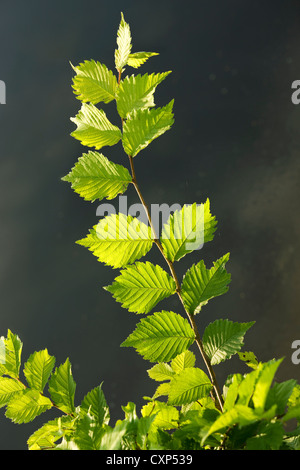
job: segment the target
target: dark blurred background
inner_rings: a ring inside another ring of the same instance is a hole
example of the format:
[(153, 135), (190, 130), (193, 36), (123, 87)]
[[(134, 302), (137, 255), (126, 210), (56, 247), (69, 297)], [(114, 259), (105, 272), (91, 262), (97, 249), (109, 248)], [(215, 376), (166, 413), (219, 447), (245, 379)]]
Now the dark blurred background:
[[(69, 61), (75, 65), (87, 59), (99, 60), (113, 70), (116, 35), (122, 10), (131, 28), (134, 52), (142, 50), (160, 52), (135, 73), (174, 71), (157, 89), (155, 102), (160, 107), (175, 97), (175, 125), (136, 157), (136, 172), (148, 203), (200, 203), (210, 198), (212, 211), (218, 221), (218, 230), (213, 241), (202, 250), (186, 256), (178, 266), (180, 277), (191, 264), (203, 258), (207, 265), (229, 251), (232, 255), (227, 266), (233, 277), (228, 294), (211, 301), (197, 318), (200, 331), (215, 318), (256, 322), (245, 338), (245, 350), (253, 350), (262, 361), (285, 356), (277, 375), (278, 380), (300, 379), (300, 367), (291, 362), (291, 343), (300, 337), (299, 303), (300, 299), (299, 232), (300, 108), (291, 103), (291, 82), (300, 79), (300, 10), (298, 1), (178, 1), (172, 0), (132, 1), (70, 0), (45, 2), (0, 0), (0, 78), (7, 86), (7, 104), (0, 107), (0, 335), (6, 335), (8, 328), (19, 335), (24, 344), (23, 361), (35, 350), (47, 348), (57, 359), (57, 366), (69, 356), (76, 385), (76, 405), (91, 388), (101, 383), (111, 410), (112, 422), (124, 415), (120, 407), (133, 400), (140, 408), (144, 402), (142, 397), (154, 393), (156, 385), (145, 373), (151, 367), (132, 349), (119, 347), (141, 318), (124, 309), (101, 287), (113, 281), (117, 271), (103, 265), (87, 250), (75, 244), (96, 222), (96, 204), (85, 202), (62, 180), (86, 148), (69, 136), (75, 125), (69, 120), (81, 108), (71, 89), (72, 70)], [(50, 412), (25, 425), (14, 425), (0, 412), (0, 450), (26, 449), (26, 440), (41, 424), (58, 414)], [(221, 384), (229, 373), (247, 371), (237, 357), (215, 367)], [(103, 154), (117, 163), (126, 163), (120, 142), (116, 147), (103, 149)], [(155, 310), (169, 309), (181, 311), (175, 296), (159, 304)], [(131, 187), (127, 193), (130, 202), (138, 202)], [(155, 252), (147, 258), (160, 261)]]

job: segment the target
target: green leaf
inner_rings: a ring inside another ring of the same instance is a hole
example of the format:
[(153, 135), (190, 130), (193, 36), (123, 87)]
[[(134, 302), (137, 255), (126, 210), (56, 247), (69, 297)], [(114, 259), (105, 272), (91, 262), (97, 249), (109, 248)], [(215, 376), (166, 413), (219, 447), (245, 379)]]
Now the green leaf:
[(274, 378), (276, 372), (283, 359), (281, 359), (276, 361), (272, 360), (262, 365), (262, 369), (255, 387), (252, 398), (255, 409), (259, 412), (263, 412), (265, 408), (266, 403), (268, 394)]
[(78, 140), (84, 145), (95, 148), (99, 150), (104, 146), (113, 146), (121, 139), (122, 135), (120, 129), (116, 126), (112, 125), (106, 116), (105, 112), (99, 109), (92, 104), (83, 103), (81, 108), (76, 117), (70, 119), (77, 125), (77, 129), (71, 133), (71, 136)]
[(133, 68), (137, 68), (139, 67), (146, 62), (149, 58), (160, 54), (153, 52), (146, 52), (142, 51), (142, 52), (131, 53), (128, 57), (127, 65), (133, 67)]
[(300, 434), (299, 425), (295, 430), (291, 432), (284, 436), (284, 440), (283, 445), (281, 448), (282, 450), (283, 448), (286, 450), (300, 450)]
[(280, 415), (284, 413), (289, 399), (292, 393), (294, 388), (297, 384), (296, 380), (291, 379), (280, 383), (275, 383), (273, 387), (269, 391), (267, 396), (266, 405), (266, 409), (268, 409), (276, 403), (277, 409), (277, 414)]
[(6, 405), (14, 395), (15, 393), (20, 391), (24, 389), (24, 385), (20, 382), (14, 379), (6, 377), (0, 377), (0, 407), (2, 407)]
[(143, 417), (156, 415), (153, 424), (158, 428), (167, 430), (169, 429), (173, 429), (178, 427), (179, 414), (178, 410), (174, 407), (162, 402), (154, 401), (155, 402), (150, 402), (146, 405), (144, 405), (141, 411)]
[(294, 407), (290, 407), (287, 412), (282, 419), (283, 424), (284, 423), (289, 420), (292, 419), (297, 419), (299, 422), (300, 418), (300, 406), (292, 406)]
[(169, 104), (162, 108), (137, 110), (133, 112), (128, 120), (124, 123), (123, 130), (123, 146), (126, 154), (135, 157), (141, 150), (145, 148), (155, 139), (170, 129), (174, 121), (172, 111), (174, 100), (172, 100)]
[(117, 109), (121, 118), (125, 119), (129, 118), (134, 111), (141, 110), (155, 106), (154, 99), (154, 93), (157, 86), (172, 72), (167, 72), (155, 74), (133, 75), (125, 77), (120, 83), (118, 88), (116, 97), (117, 103)]
[(113, 429), (111, 428), (107, 428), (101, 437), (101, 443), (99, 447), (99, 450), (120, 450), (123, 437), (126, 432), (128, 424), (126, 420), (122, 422), (117, 424)]
[(68, 414), (74, 412), (74, 398), (76, 386), (75, 382), (72, 376), (71, 365), (68, 358), (65, 363), (56, 368), (53, 374), (50, 379), (49, 384), (49, 392), (54, 403), (58, 407), (64, 412)]
[(26, 378), (28, 385), (32, 388), (41, 392), (42, 392), (48, 380), (53, 368), (55, 364), (55, 357), (49, 355), (47, 349), (41, 351), (33, 353), (25, 364), (24, 369), (24, 374)]
[[(207, 399), (203, 399), (198, 402), (196, 402), (191, 405), (183, 406), (189, 410), (182, 417), (182, 421), (178, 430), (174, 432), (174, 437), (180, 438), (180, 441), (185, 443), (187, 438), (197, 441), (198, 445), (200, 445), (201, 437), (206, 434), (213, 422), (217, 419), (220, 414), (219, 411), (214, 408), (207, 408), (201, 404), (207, 400)], [(218, 447), (218, 440), (212, 440), (211, 445), (216, 448)], [(208, 445), (211, 443), (207, 443)]]
[(291, 395), (288, 400), (288, 405), (289, 407), (294, 406), (299, 406), (300, 404), (300, 384), (297, 383), (294, 388)]
[(242, 427), (250, 424), (254, 422), (259, 420), (260, 418), (253, 409), (243, 405), (236, 405), (235, 407), (226, 412), (221, 414), (215, 421), (211, 426), (203, 438), (201, 444), (203, 445), (208, 436), (216, 432), (219, 432), (223, 430), (236, 424), (238, 424)]
[(157, 312), (150, 316), (141, 320), (132, 334), (123, 342), (121, 346), (130, 347), (134, 347), (143, 358), (152, 362), (158, 362), (169, 361), (188, 348), (194, 341), (195, 337), (194, 333), (187, 320), (180, 315), (173, 312), (161, 311), (163, 312)]
[(170, 386), (170, 382), (166, 382), (161, 384), (160, 384), (157, 388), (153, 396), (152, 395), (152, 400), (154, 400), (159, 397), (162, 396), (168, 396), (169, 394)]
[(243, 380), (243, 376), (240, 374), (234, 374), (230, 379), (231, 383), (230, 384), (226, 383), (226, 384), (223, 388), (223, 395), (225, 396), (224, 407), (223, 406), (224, 411), (227, 411), (234, 407), (235, 404), (239, 393), (239, 387), (241, 383)]
[(4, 374), (14, 378), (18, 378), (21, 362), (21, 355), (23, 344), (18, 336), (14, 334), (8, 329), (7, 338), (1, 337), (0, 358), (0, 375)]
[(94, 417), (98, 425), (106, 424), (106, 426), (109, 422), (110, 417), (109, 410), (104, 394), (102, 390), (102, 384), (101, 386), (96, 387), (89, 392), (84, 398), (81, 404), (80, 411), (81, 415), (85, 415), (88, 413)]
[(141, 450), (148, 450), (147, 448), (147, 444), (148, 434), (155, 419), (155, 416), (145, 416), (147, 417), (143, 417), (138, 420), (137, 432), (136, 441)]
[(206, 268), (203, 260), (190, 268), (186, 273), (183, 279), (181, 293), (185, 307), (190, 314), (196, 314), (200, 312), (202, 306), (206, 305), (209, 300), (215, 297), (222, 295), (228, 291), (228, 284), (230, 283), (231, 277), (226, 271), (225, 266), (229, 258), (229, 253), (228, 253), (215, 262), (211, 269)]
[(246, 363), (249, 367), (255, 370), (258, 366), (258, 361), (254, 353), (245, 351), (246, 352), (238, 352), (239, 359)]
[(147, 370), (149, 377), (156, 381), (162, 381), (169, 380), (173, 377), (175, 372), (173, 370), (169, 364), (161, 362), (153, 366), (151, 369)]
[(281, 446), (284, 434), (284, 430), (282, 424), (279, 422), (270, 423), (266, 422), (267, 423), (261, 422), (256, 432), (256, 435), (247, 439), (245, 450), (279, 450), (280, 446)]
[(5, 339), (2, 335), (2, 337), (0, 337), (0, 376), (4, 373), (6, 369), (4, 363), (5, 365), (6, 360), (5, 343)]
[(123, 410), (125, 415), (125, 419), (131, 422), (131, 421), (135, 421), (137, 419), (136, 406), (133, 402), (128, 402), (126, 406), (122, 406), (122, 410)]
[(158, 265), (154, 265), (149, 262), (144, 263), (140, 262), (136, 262), (135, 264), (122, 270), (120, 275), (115, 280), (112, 285), (103, 288), (110, 292), (116, 300), (122, 304), (122, 307), (127, 308), (130, 312), (141, 313), (149, 313), (155, 307), (157, 303), (165, 298), (170, 296), (176, 292), (176, 287), (175, 282), (171, 276), (167, 273)]
[(36, 450), (51, 449), (55, 448), (55, 443), (60, 439), (69, 434), (73, 432), (76, 420), (76, 417), (75, 419), (68, 416), (63, 416), (50, 421), (49, 421), (36, 431), (30, 436), (27, 442), (28, 446), (28, 450)]
[(179, 373), (186, 368), (190, 368), (194, 367), (196, 358), (194, 354), (190, 351), (186, 350), (174, 358), (171, 363), (171, 367), (174, 372), (178, 374)]
[(74, 441), (77, 447), (81, 450), (98, 450), (101, 444), (102, 437), (104, 433), (103, 429), (98, 423), (93, 416), (87, 413), (80, 419), (76, 427), (76, 432), (74, 436)]
[(27, 423), (31, 421), (39, 415), (52, 407), (51, 399), (41, 395), (39, 391), (36, 390), (26, 389), (15, 394), (7, 404), (6, 417), (10, 419), (14, 422), (19, 424), (23, 423)]
[(55, 442), (61, 438), (63, 434), (58, 423), (58, 418), (55, 420), (53, 420), (46, 423), (39, 429), (35, 433), (31, 435), (27, 442), (28, 444), (28, 450), (40, 450), (46, 448), (55, 448)]
[(78, 244), (88, 248), (98, 259), (99, 261), (116, 268), (124, 267), (129, 264), (146, 255), (151, 249), (153, 242), (151, 228), (136, 218), (121, 213), (117, 214), (112, 214), (102, 219), (90, 232), (87, 237), (77, 242)]
[(248, 406), (252, 397), (255, 387), (257, 381), (263, 367), (261, 363), (258, 368), (250, 373), (246, 374), (243, 379), (238, 388), (238, 397), (237, 404)]
[(185, 368), (180, 373), (175, 375), (170, 384), (170, 388), (169, 397), (168, 403), (172, 405), (181, 405), (191, 403), (208, 395), (212, 387), (212, 385), (208, 377), (201, 369), (195, 368)]
[(203, 335), (203, 347), (210, 360), (212, 365), (218, 364), (223, 361), (229, 358), (240, 350), (243, 345), (243, 339), (246, 332), (255, 322), (241, 323), (219, 319), (207, 326)]
[(170, 215), (168, 222), (162, 227), (161, 241), (164, 251), (168, 259), (173, 262), (179, 260), (188, 253), (198, 249), (202, 248), (203, 244), (212, 240), (215, 232), (217, 223), (214, 216), (211, 215), (210, 210), (210, 203), (208, 199), (204, 204), (197, 205), (196, 203), (189, 205), (184, 205), (182, 209), (175, 211), (174, 214)]
[(73, 79), (73, 83), (72, 87), (77, 98), (83, 102), (89, 102), (93, 104), (96, 104), (100, 102), (108, 103), (115, 99), (117, 87), (117, 80), (112, 71), (108, 70), (105, 65), (93, 60), (87, 60), (75, 67), (72, 66), (77, 75)]
[(118, 71), (122, 72), (127, 63), (129, 56), (131, 52), (131, 34), (129, 25), (125, 21), (123, 13), (121, 13), (121, 20), (117, 34), (117, 41), (118, 49), (115, 50), (115, 66)]
[(73, 440), (68, 440), (65, 438), (63, 438), (61, 442), (57, 446), (56, 444), (55, 450), (62, 450), (69, 451), (80, 450), (76, 444)]
[(132, 180), (131, 176), (127, 168), (109, 161), (105, 156), (97, 152), (90, 151), (87, 153), (82, 155), (69, 174), (62, 178), (63, 181), (70, 182), (72, 189), (87, 201), (94, 201), (97, 199), (101, 200), (106, 197), (109, 200), (114, 198), (119, 194), (123, 194)]

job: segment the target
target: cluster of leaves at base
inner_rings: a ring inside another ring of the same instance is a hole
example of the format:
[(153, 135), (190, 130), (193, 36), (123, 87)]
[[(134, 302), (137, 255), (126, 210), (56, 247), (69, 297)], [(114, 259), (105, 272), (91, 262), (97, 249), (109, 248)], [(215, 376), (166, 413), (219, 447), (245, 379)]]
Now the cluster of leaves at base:
[[(9, 330), (6, 338), (1, 337), (0, 386), (0, 406), (6, 406), (6, 416), (16, 423), (28, 423), (41, 414), (52, 408), (60, 411), (60, 416), (47, 422), (28, 438), (28, 450), (148, 450), (177, 449), (188, 450), (195, 449), (300, 450), (300, 386), (293, 380), (278, 383), (273, 379), (282, 360), (258, 363), (251, 353), (239, 353), (242, 360), (246, 361), (253, 370), (246, 375), (236, 374), (229, 377), (223, 391), (224, 401), (224, 413), (219, 411), (210, 395), (211, 385), (206, 374), (195, 366), (195, 355), (188, 350), (180, 354), (168, 363), (158, 363), (148, 370), (149, 377), (160, 383), (152, 397), (143, 397), (147, 402), (138, 415), (135, 404), (131, 402), (122, 407), (125, 417), (111, 426), (109, 409), (101, 385), (88, 392), (78, 407), (74, 404), (76, 384), (73, 378), (69, 360), (55, 368), (55, 358), (48, 353), (47, 349), (33, 353), (24, 364), (23, 373), (26, 381), (20, 376), (22, 343), (19, 337)], [(293, 418), (298, 423), (293, 431), (287, 432), (284, 425)], [(165, 396), (164, 401), (157, 399)]]

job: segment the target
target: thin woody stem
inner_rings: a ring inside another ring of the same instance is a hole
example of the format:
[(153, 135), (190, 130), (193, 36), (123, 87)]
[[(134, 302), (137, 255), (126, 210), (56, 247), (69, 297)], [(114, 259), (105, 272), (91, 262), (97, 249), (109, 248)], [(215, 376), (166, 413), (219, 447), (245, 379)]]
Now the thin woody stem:
[(206, 354), (203, 345), (195, 320), (193, 315), (189, 314), (186, 309), (183, 300), (181, 293), (181, 288), (173, 263), (167, 258), (165, 254), (162, 246), (157, 235), (154, 227), (152, 221), (150, 212), (148, 207), (138, 185), (132, 156), (128, 156), (130, 164), (132, 176), (132, 182), (135, 188), (141, 202), (145, 210), (150, 226), (152, 230), (154, 241), (164, 258), (167, 263), (171, 273), (176, 285), (176, 291), (185, 311), (195, 335), (195, 340), (207, 369), (211, 380), (218, 403), (220, 410), (223, 411), (223, 401), (221, 392), (213, 369), (210, 360)]
[(165, 254), (161, 244), (155, 230), (151, 217), (149, 209), (146, 203), (138, 185), (132, 156), (129, 156), (130, 165), (132, 174), (132, 182), (135, 188), (141, 202), (144, 208), (151, 228), (154, 241), (164, 258), (168, 265), (173, 277), (176, 284), (176, 291), (180, 294), (180, 285), (172, 262), (168, 260)]
[(120, 84), (121, 78), (121, 70), (118, 70), (118, 86)]
[[(166, 256), (158, 236), (157, 236), (154, 225), (153, 225), (150, 212), (145, 200), (138, 185), (132, 156), (128, 155), (131, 170), (132, 182), (146, 213), (152, 232), (153, 238), (156, 245), (167, 263), (172, 276), (175, 282), (176, 288), (176, 292), (180, 300), (195, 335), (195, 340), (209, 374), (210, 378), (220, 410), (223, 411), (223, 401), (221, 392), (213, 369), (210, 360), (206, 354), (203, 345), (197, 326), (195, 322), (194, 316), (188, 313), (185, 307), (181, 293), (181, 287), (173, 264)], [(121, 77), (121, 70), (118, 70), (118, 85), (120, 85)], [(122, 128), (124, 121), (122, 118)]]

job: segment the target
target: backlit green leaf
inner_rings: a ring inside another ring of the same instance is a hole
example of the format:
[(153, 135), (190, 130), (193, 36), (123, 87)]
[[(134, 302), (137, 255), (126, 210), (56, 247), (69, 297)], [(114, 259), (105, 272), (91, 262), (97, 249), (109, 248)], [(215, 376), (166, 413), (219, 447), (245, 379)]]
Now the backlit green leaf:
[(77, 98), (83, 102), (89, 102), (93, 104), (96, 104), (100, 102), (108, 103), (116, 98), (117, 80), (112, 71), (108, 70), (105, 65), (93, 60), (87, 60), (73, 68), (77, 75), (73, 79), (73, 83), (72, 87)]
[(300, 418), (300, 406), (292, 406), (291, 408), (290, 406), (286, 414), (283, 416), (282, 421), (283, 422), (285, 422), (291, 419), (297, 419), (299, 422)]
[(229, 358), (240, 350), (243, 344), (243, 339), (246, 332), (255, 322), (243, 323), (233, 322), (226, 320), (219, 319), (207, 326), (203, 335), (203, 346), (213, 366)]
[(185, 307), (189, 313), (194, 314), (199, 313), (203, 305), (206, 305), (209, 300), (217, 296), (220, 296), (228, 291), (228, 285), (232, 277), (226, 272), (225, 265), (229, 258), (229, 254), (227, 254), (216, 261), (211, 269), (206, 268), (203, 260), (190, 268), (186, 273), (183, 279), (181, 292)]
[(148, 109), (139, 110), (132, 113), (130, 118), (124, 123), (123, 132), (123, 146), (126, 154), (135, 157), (141, 150), (145, 148), (155, 139), (170, 129), (174, 121), (172, 109), (173, 107), (173, 100), (169, 104), (162, 108)]
[(55, 357), (49, 355), (47, 349), (41, 351), (33, 353), (29, 358), (25, 364), (24, 369), (24, 374), (27, 380), (28, 385), (32, 388), (42, 392), (48, 380), (54, 366), (55, 362)]
[(120, 275), (114, 280), (113, 284), (103, 288), (112, 293), (116, 301), (121, 303), (123, 308), (127, 308), (130, 312), (141, 313), (149, 313), (156, 305), (160, 301), (176, 292), (176, 287), (175, 282), (171, 276), (158, 265), (154, 265), (149, 262), (144, 263), (140, 262), (136, 262), (133, 266), (129, 266), (122, 270)]
[(61, 439), (65, 436), (72, 434), (77, 423), (76, 419), (69, 416), (63, 416), (47, 422), (30, 436), (27, 442), (28, 444), (28, 450), (41, 450), (46, 449), (46, 450), (55, 448), (57, 441)]
[(117, 41), (118, 49), (115, 50), (115, 66), (118, 71), (122, 72), (127, 63), (131, 50), (132, 45), (131, 44), (131, 34), (129, 24), (125, 22), (124, 16), (121, 12), (121, 20), (117, 34)]
[(143, 417), (149, 416), (156, 415), (153, 424), (157, 427), (163, 429), (173, 429), (178, 427), (179, 412), (176, 408), (165, 403), (157, 401), (153, 401), (155, 402), (150, 402), (142, 408), (141, 412)]
[(164, 396), (168, 396), (169, 394), (170, 386), (170, 382), (165, 382), (161, 384), (157, 387), (157, 388), (153, 396), (152, 395), (152, 400), (154, 400), (159, 397)]
[(169, 364), (161, 362), (160, 362), (147, 371), (148, 374), (150, 378), (157, 381), (161, 381), (170, 380), (174, 374), (175, 373)]
[(123, 342), (121, 346), (133, 347), (147, 360), (154, 362), (168, 362), (179, 354), (186, 350), (194, 341), (195, 337), (194, 333), (187, 320), (180, 315), (173, 312), (162, 311), (156, 313), (141, 320), (132, 334)]
[(63, 437), (61, 442), (55, 446), (55, 450), (62, 450), (69, 451), (80, 450), (80, 449), (76, 444), (74, 440), (67, 439), (64, 437)]
[(103, 155), (97, 152), (90, 151), (87, 153), (82, 155), (69, 174), (62, 178), (63, 181), (70, 182), (72, 189), (87, 201), (93, 201), (97, 199), (101, 200), (106, 197), (109, 200), (114, 198), (119, 194), (124, 193), (132, 179), (128, 170), (121, 165), (111, 162)]
[(149, 430), (150, 432), (154, 419), (155, 421), (155, 416), (147, 416), (139, 418), (137, 426), (137, 432), (136, 441), (140, 449), (144, 450), (148, 450), (147, 444), (148, 442), (148, 438)]
[(145, 51), (141, 52), (131, 53), (128, 57), (127, 65), (128, 65), (134, 68), (138, 68), (139, 67), (143, 64), (151, 57), (158, 55), (158, 53), (152, 52), (143, 52)]
[(105, 112), (92, 104), (83, 103), (81, 108), (76, 117), (70, 119), (77, 125), (77, 129), (70, 134), (84, 145), (89, 147), (93, 147), (98, 150), (105, 146), (111, 146), (116, 144), (121, 139), (122, 135), (120, 129), (116, 126), (112, 125), (106, 116)]
[(172, 360), (171, 365), (173, 371), (178, 374), (179, 373), (184, 369), (186, 368), (190, 368), (194, 367), (196, 358), (195, 357), (194, 353), (188, 350), (186, 350), (177, 356)]
[(258, 368), (247, 374), (246, 374), (241, 382), (238, 387), (238, 395), (237, 404), (248, 406), (252, 398), (253, 392), (255, 388), (255, 385), (260, 374), (263, 366), (261, 363)]
[(212, 240), (215, 232), (217, 223), (214, 216), (210, 214), (210, 203), (208, 199), (204, 204), (199, 204), (185, 205), (180, 209), (171, 214), (168, 221), (162, 228), (161, 241), (164, 251), (168, 259), (173, 262), (179, 260), (188, 253), (202, 248), (204, 243)]
[(127, 421), (123, 421), (119, 423), (113, 428), (109, 428), (109, 426), (101, 435), (101, 442), (99, 447), (98, 450), (120, 450), (123, 437), (127, 430), (128, 425)]
[(63, 433), (60, 426), (57, 417), (57, 419), (50, 421), (46, 423), (39, 429), (35, 433), (31, 435), (27, 442), (29, 450), (40, 450), (44, 448), (50, 449), (55, 447), (55, 442), (62, 438)]
[(104, 394), (102, 390), (102, 385), (96, 387), (89, 392), (84, 398), (81, 404), (80, 410), (81, 416), (88, 413), (94, 417), (98, 425), (108, 424), (110, 416), (108, 406)]
[(56, 368), (50, 379), (49, 384), (49, 392), (54, 403), (57, 406), (63, 411), (68, 414), (72, 413), (75, 409), (74, 404), (74, 398), (76, 386), (75, 382), (73, 378), (71, 369), (71, 365), (68, 359), (65, 362), (65, 363)]
[(157, 86), (172, 72), (168, 71), (163, 73), (154, 74), (135, 75), (127, 76), (121, 81), (117, 91), (116, 99), (117, 101), (117, 109), (120, 116), (124, 119), (129, 118), (134, 111), (140, 110), (155, 106), (154, 99), (154, 93)]
[(151, 228), (136, 218), (120, 213), (118, 214), (112, 214), (102, 219), (90, 232), (87, 237), (77, 242), (79, 244), (87, 248), (97, 257), (99, 261), (116, 268), (123, 267), (146, 255), (151, 248), (154, 240), (151, 236)]
[(234, 407), (235, 404), (239, 393), (239, 387), (241, 383), (243, 380), (243, 376), (240, 374), (235, 374), (229, 378), (223, 388), (223, 395), (225, 399), (223, 409), (225, 411), (227, 411)]
[(74, 441), (77, 447), (81, 450), (98, 450), (101, 444), (103, 433), (104, 435), (104, 429), (98, 423), (93, 416), (87, 413), (78, 421), (76, 428), (76, 432), (74, 436)]
[(265, 406), (267, 399), (268, 394), (274, 378), (276, 372), (278, 368), (282, 361), (282, 359), (276, 361), (272, 360), (268, 362), (261, 365), (262, 370), (261, 371), (259, 377), (255, 386), (254, 392), (252, 398), (254, 406), (258, 412), (262, 412), (265, 410)]
[(2, 337), (1, 339), (0, 352), (0, 375), (8, 375), (11, 377), (18, 378), (21, 362), (21, 356), (23, 344), (17, 334), (13, 334), (9, 329), (6, 338)]
[(211, 426), (202, 440), (202, 445), (203, 445), (208, 436), (216, 432), (219, 432), (236, 424), (238, 424), (242, 427), (250, 424), (254, 422), (259, 420), (260, 418), (253, 409), (243, 405), (236, 405), (235, 407), (224, 413), (219, 416), (214, 422)]
[(8, 402), (6, 413), (6, 417), (10, 418), (14, 422), (19, 424), (22, 423), (27, 423), (31, 421), (39, 415), (52, 407), (51, 399), (41, 395), (39, 391), (30, 389), (26, 389), (15, 394), (12, 399)]
[(180, 373), (175, 375), (171, 381), (170, 384), (169, 398), (168, 403), (172, 405), (181, 405), (191, 403), (208, 395), (212, 387), (212, 385), (207, 375), (200, 369), (192, 367), (193, 368), (189, 368), (183, 369)]
[(258, 434), (254, 436), (247, 439), (245, 450), (279, 450), (280, 446), (281, 446), (284, 434), (283, 424), (279, 422), (270, 423), (266, 422), (267, 423), (261, 422), (256, 432)]
[(239, 359), (246, 363), (249, 367), (255, 370), (258, 366), (258, 361), (254, 353), (249, 351), (245, 351), (241, 352), (238, 352)]
[(6, 405), (14, 395), (17, 391), (18, 392), (25, 389), (22, 383), (14, 379), (6, 377), (0, 377), (0, 407), (2, 407)]
[(275, 383), (273, 387), (269, 391), (267, 396), (266, 405), (266, 409), (268, 409), (276, 403), (277, 409), (277, 414), (279, 415), (284, 414), (288, 401), (292, 393), (294, 388), (297, 384), (296, 380), (291, 379), (280, 383)]
[(294, 406), (300, 406), (300, 384), (297, 383), (294, 388), (291, 395), (288, 400), (288, 405), (289, 407)]

